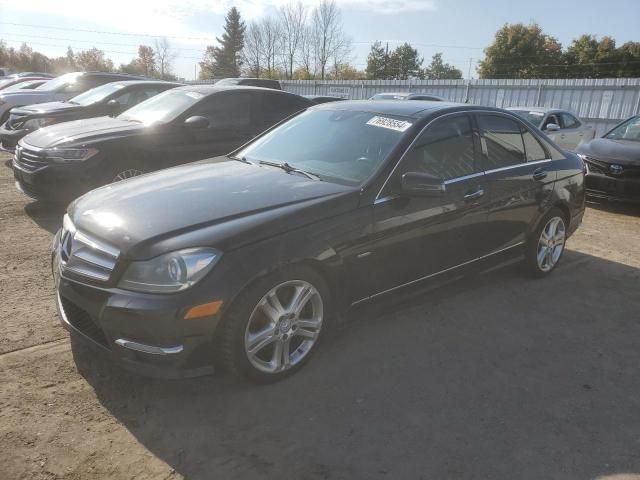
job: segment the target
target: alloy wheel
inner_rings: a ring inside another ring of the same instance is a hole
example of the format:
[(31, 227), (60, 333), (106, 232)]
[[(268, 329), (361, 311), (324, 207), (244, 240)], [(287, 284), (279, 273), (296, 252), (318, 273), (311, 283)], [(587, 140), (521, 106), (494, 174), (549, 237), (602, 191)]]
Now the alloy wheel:
[(265, 373), (279, 373), (292, 368), (307, 356), (318, 339), (323, 321), (323, 303), (321, 295), (312, 284), (301, 280), (293, 280), (278, 285), (265, 294), (253, 310), (246, 328), (244, 340), (245, 353), (252, 366)]
[(537, 253), (537, 258), (538, 268), (543, 272), (550, 272), (558, 262), (562, 254), (564, 248), (566, 237), (566, 229), (564, 220), (560, 217), (552, 217), (542, 230), (538, 244)]

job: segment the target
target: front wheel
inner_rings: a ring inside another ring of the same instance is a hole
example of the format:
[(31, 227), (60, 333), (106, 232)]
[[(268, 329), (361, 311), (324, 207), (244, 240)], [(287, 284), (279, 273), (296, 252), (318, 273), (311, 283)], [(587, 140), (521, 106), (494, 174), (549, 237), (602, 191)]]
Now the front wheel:
[(264, 277), (247, 288), (234, 303), (222, 327), (222, 352), (225, 365), (229, 370), (260, 382), (273, 382), (292, 374), (307, 362), (317, 347), (321, 334), (326, 328), (326, 320), (330, 307), (329, 293), (324, 279), (313, 270), (305, 267), (296, 266)]
[(527, 252), (526, 265), (529, 272), (535, 276), (540, 277), (546, 276), (557, 267), (564, 251), (567, 237), (567, 229), (565, 216), (561, 210), (555, 208), (549, 212), (541, 222), (539, 227), (531, 238), (527, 247)]

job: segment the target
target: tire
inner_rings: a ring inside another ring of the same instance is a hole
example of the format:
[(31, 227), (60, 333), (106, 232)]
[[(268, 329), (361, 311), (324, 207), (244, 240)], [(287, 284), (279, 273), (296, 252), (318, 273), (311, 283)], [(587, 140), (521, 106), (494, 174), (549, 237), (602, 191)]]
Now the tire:
[(100, 186), (107, 185), (138, 176), (149, 172), (149, 169), (145, 166), (144, 162), (134, 160), (122, 159), (121, 160), (114, 162), (105, 168), (100, 176)]
[[(222, 359), (226, 369), (236, 374), (260, 383), (270, 383), (278, 381), (296, 372), (307, 362), (315, 351), (323, 334), (327, 329), (331, 311), (331, 302), (329, 290), (322, 276), (311, 268), (304, 266), (292, 266), (261, 278), (249, 285), (234, 302), (221, 326), (220, 343)], [(303, 300), (297, 303), (293, 302), (294, 297)]]
[(528, 273), (533, 276), (539, 278), (549, 275), (559, 264), (565, 249), (568, 228), (566, 215), (559, 208), (553, 208), (542, 220), (536, 230), (531, 236), (526, 248), (525, 267)]

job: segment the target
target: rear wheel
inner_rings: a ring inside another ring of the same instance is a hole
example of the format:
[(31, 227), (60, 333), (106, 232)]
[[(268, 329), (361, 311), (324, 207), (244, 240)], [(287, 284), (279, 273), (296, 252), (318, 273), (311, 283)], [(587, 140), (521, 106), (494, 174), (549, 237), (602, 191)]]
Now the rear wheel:
[(259, 382), (274, 382), (295, 372), (307, 362), (317, 347), (321, 334), (326, 328), (330, 305), (329, 292), (323, 278), (312, 269), (300, 266), (294, 266), (260, 279), (246, 289), (235, 302), (221, 328), (223, 361), (229, 370)]
[(540, 277), (546, 276), (556, 268), (560, 261), (565, 247), (567, 235), (567, 224), (565, 216), (561, 209), (553, 208), (540, 223), (540, 225), (530, 240), (527, 247), (527, 256), (525, 261), (528, 271), (535, 276)]
[[(103, 170), (100, 176), (100, 185), (106, 185), (118, 182), (141, 175), (148, 172), (149, 170), (142, 161), (131, 159), (123, 158), (112, 163), (110, 162)], [(108, 159), (103, 161), (108, 162)]]

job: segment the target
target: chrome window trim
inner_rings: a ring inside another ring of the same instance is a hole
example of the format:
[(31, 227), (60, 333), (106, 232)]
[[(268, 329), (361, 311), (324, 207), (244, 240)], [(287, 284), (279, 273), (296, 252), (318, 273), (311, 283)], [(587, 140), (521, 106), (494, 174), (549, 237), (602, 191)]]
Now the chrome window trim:
[(488, 174), (504, 171), (510, 170), (515, 168), (519, 168), (525, 166), (540, 164), (547, 163), (553, 161), (552, 159), (545, 159), (543, 160), (534, 161), (530, 162), (526, 162), (498, 168), (484, 171), (486, 172), (483, 173)]
[(490, 253), (440, 271), (426, 275), (417, 279), (392, 287), (356, 301), (351, 304), (353, 306), (373, 299), (386, 294), (415, 284), (428, 279), (456, 269), (476, 262), (525, 244), (525, 240)]
[(471, 174), (459, 177), (456, 177), (452, 179), (446, 180), (443, 182), (445, 186), (446, 185), (454, 184), (458, 182), (478, 177), (484, 176), (486, 172), (482, 171), (483, 172), (478, 172)]
[[(466, 110), (451, 112), (441, 115), (433, 119), (424, 126), (405, 150), (397, 162), (379, 190), (374, 200), (374, 204), (383, 199), (387, 201), (394, 195), (389, 195), (381, 197), (382, 193), (400, 164), (402, 163), (405, 157), (412, 148), (423, 133), (428, 128), (435, 122), (449, 116), (461, 114), (491, 114), (508, 117), (516, 121), (519, 125), (523, 125), (522, 121), (517, 115), (507, 111), (507, 112), (479, 109), (474, 109), (470, 110)], [(501, 168), (509, 168), (518, 167), (544, 161), (526, 162), (508, 167)], [(454, 183), (468, 177), (468, 176), (458, 177), (444, 181)], [(498, 169), (488, 171), (476, 172), (470, 175), (479, 175), (497, 171)], [(535, 135), (537, 139), (539, 137)]]

